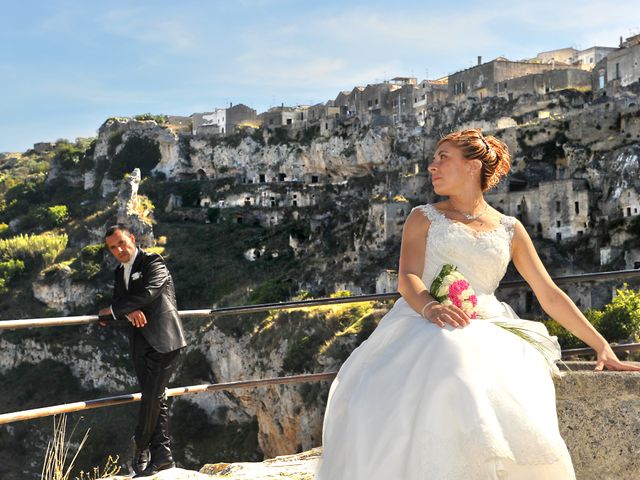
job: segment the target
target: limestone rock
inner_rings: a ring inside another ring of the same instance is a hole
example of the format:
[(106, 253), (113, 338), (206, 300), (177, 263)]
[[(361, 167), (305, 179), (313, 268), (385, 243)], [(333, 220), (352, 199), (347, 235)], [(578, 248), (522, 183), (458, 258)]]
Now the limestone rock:
[(52, 274), (54, 278), (48, 278), (42, 275), (37, 280), (32, 283), (32, 289), (34, 297), (39, 301), (45, 304), (50, 308), (67, 315), (73, 310), (92, 304), (95, 299), (98, 289), (95, 284), (73, 281), (72, 274), (70, 267), (65, 267)]
[(145, 247), (153, 246), (155, 242), (153, 237), (152, 222), (150, 216), (150, 212), (142, 210), (138, 197), (138, 189), (141, 179), (140, 168), (135, 168), (131, 174), (121, 182), (118, 195), (116, 199), (117, 209), (117, 223), (125, 225), (130, 228), (140, 246)]
[(211, 475), (213, 479), (221, 478), (232, 480), (263, 480), (280, 479), (311, 480), (315, 478), (315, 473), (321, 453), (321, 446), (301, 453), (280, 456), (260, 462), (221, 463), (205, 465), (199, 472)]

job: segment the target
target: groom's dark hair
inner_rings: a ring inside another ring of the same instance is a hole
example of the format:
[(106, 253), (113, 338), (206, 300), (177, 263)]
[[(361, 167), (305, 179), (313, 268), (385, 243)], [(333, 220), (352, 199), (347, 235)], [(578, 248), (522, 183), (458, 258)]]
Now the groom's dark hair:
[(128, 227), (122, 224), (115, 224), (109, 227), (108, 227), (105, 233), (104, 238), (106, 241), (106, 238), (112, 235), (118, 230), (119, 230), (128, 235), (132, 235), (132, 233)]

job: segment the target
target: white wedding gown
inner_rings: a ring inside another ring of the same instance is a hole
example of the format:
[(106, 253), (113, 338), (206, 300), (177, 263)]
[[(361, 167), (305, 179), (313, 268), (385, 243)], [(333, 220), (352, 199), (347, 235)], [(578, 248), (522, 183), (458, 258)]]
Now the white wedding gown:
[[(554, 362), (560, 358), (560, 347), (555, 336), (550, 336), (542, 323), (519, 318), (508, 304), (497, 299), (494, 293), (511, 259), (511, 243), (515, 218), (504, 214), (497, 229), (480, 232), (446, 217), (431, 204), (417, 206), (430, 220), (423, 278), (428, 288), (444, 263), (454, 264), (470, 283), (478, 296), (477, 317), (465, 328), (439, 327), (422, 318), (402, 297), (398, 299), (367, 340), (360, 344), (342, 365), (330, 388), (324, 419), (322, 436), (323, 452), (315, 472), (318, 480), (575, 480), (571, 457), (558, 429), (553, 376), (561, 374)], [(495, 325), (494, 321), (508, 322), (529, 329), (532, 337), (550, 348), (543, 353), (513, 333)]]

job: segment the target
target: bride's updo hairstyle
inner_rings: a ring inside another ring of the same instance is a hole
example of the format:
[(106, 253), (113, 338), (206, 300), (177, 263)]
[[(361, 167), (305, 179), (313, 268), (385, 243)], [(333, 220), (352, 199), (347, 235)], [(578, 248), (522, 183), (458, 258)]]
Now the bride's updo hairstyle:
[(508, 146), (493, 136), (484, 136), (479, 129), (468, 129), (450, 133), (440, 139), (436, 147), (437, 149), (443, 142), (450, 142), (462, 151), (463, 156), (468, 159), (479, 159), (482, 163), (481, 176), (480, 174), (482, 192), (486, 192), (499, 183), (501, 177), (506, 175), (510, 169), (510, 164), (511, 156), (508, 150)]

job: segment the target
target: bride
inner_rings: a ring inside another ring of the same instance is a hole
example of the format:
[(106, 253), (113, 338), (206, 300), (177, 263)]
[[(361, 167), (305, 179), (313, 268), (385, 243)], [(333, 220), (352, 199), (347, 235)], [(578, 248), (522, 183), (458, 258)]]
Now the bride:
[[(638, 366), (620, 362), (605, 339), (594, 329), (568, 296), (553, 282), (541, 262), (526, 229), (515, 217), (504, 215), (489, 206), (482, 196), (510, 170), (510, 155), (506, 145), (492, 136), (484, 136), (477, 128), (450, 133), (438, 142), (433, 162), (428, 167), (435, 193), (449, 198), (436, 204), (419, 205), (410, 212), (403, 229), (399, 271), (399, 298), (368, 339), (359, 345), (342, 365), (329, 390), (322, 435), (323, 451), (316, 472), (317, 480), (559, 480), (576, 479), (571, 457), (558, 429), (553, 377), (560, 374), (554, 362), (560, 359), (560, 345), (542, 323), (519, 318), (509, 305), (493, 295), (511, 260), (532, 289), (546, 313), (598, 352), (595, 370), (640, 370)], [(444, 264), (454, 264), (477, 294), (476, 316), (472, 319), (458, 306), (439, 303), (429, 293), (430, 285)], [(506, 322), (534, 333), (548, 348), (542, 350), (494, 322)]]

